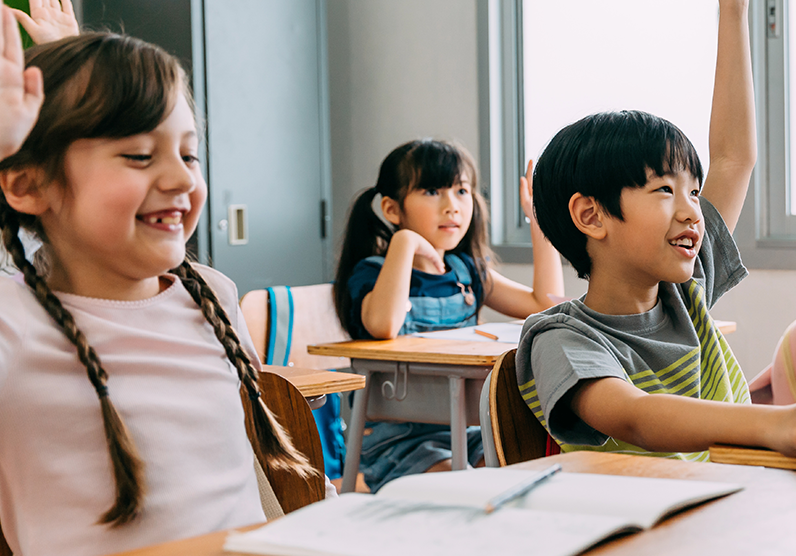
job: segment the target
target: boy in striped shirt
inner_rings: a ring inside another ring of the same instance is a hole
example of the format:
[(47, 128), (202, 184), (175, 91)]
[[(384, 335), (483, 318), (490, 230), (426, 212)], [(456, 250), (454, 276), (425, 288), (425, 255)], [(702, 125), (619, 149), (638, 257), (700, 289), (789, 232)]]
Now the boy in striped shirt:
[[(638, 111), (591, 115), (559, 132), (540, 157), (534, 173), (533, 188), (536, 215), (542, 231), (589, 284), (586, 296), (557, 306), (527, 319), (517, 354), (518, 384), (527, 404), (565, 451), (580, 449), (650, 454), (694, 460), (707, 460), (707, 448), (714, 443), (765, 446), (796, 456), (796, 407), (751, 406), (746, 381), (730, 349), (708, 312), (717, 299), (747, 275), (731, 235), (740, 213), (756, 157), (754, 102), (748, 32), (748, 0), (720, 0), (718, 54), (710, 128), (710, 168), (703, 185), (702, 168), (693, 145), (678, 128), (665, 120)], [(651, 67), (643, 79), (671, 79), (675, 76)]]

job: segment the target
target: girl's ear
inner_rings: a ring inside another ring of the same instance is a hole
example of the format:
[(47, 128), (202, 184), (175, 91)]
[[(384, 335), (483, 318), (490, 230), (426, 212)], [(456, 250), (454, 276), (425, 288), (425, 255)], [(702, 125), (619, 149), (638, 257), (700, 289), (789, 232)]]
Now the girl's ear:
[(13, 169), (0, 173), (0, 186), (8, 204), (17, 212), (37, 216), (46, 211), (49, 206), (48, 200), (44, 194), (41, 185), (42, 172), (38, 169), (29, 167), (21, 169)]
[(399, 203), (395, 200), (385, 196), (382, 196), (381, 205), (382, 212), (387, 221), (396, 226), (400, 226), (400, 220), (401, 212)]
[(580, 193), (576, 193), (570, 198), (569, 205), (569, 211), (574, 224), (583, 233), (588, 237), (598, 240), (605, 238), (607, 230), (604, 225), (605, 213), (597, 201), (592, 197), (588, 197), (584, 196)]

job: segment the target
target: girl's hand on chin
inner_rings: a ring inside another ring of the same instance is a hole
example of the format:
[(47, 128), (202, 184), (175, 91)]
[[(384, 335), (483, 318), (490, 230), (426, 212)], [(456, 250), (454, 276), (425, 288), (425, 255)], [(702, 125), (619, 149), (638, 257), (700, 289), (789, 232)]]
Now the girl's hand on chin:
[(444, 274), (445, 270), (445, 264), (442, 258), (430, 242), (419, 234), (411, 230), (403, 229), (395, 233), (391, 242), (399, 238), (399, 241), (410, 241), (414, 247), (413, 251), (416, 259), (425, 259), (431, 262), (440, 274)]

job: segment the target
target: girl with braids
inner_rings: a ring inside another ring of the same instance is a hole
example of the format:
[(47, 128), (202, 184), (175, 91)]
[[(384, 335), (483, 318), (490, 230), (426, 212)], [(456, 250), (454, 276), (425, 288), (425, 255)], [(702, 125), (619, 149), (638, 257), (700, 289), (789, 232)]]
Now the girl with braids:
[[(264, 520), (240, 395), (241, 383), (251, 410), (256, 447), (267, 466), (292, 469), (306, 477), (316, 472), (293, 446), (261, 400), (256, 380), (259, 363), (238, 309), (235, 286), (218, 272), (185, 261), (185, 242), (195, 229), (207, 192), (197, 161), (198, 137), (185, 77), (176, 60), (159, 48), (133, 38), (104, 33), (86, 34), (29, 49), (24, 70), (18, 31), (9, 10), (3, 7), (3, 32), (0, 36), (0, 226), (4, 246), (23, 276), (25, 285), (0, 276), (0, 523), (14, 554), (105, 554)], [(18, 237), (21, 229), (37, 235), (44, 245), (31, 265)]]
[[(382, 163), (376, 185), (360, 194), (351, 209), (334, 287), (336, 309), (339, 319), (352, 338), (388, 339), (402, 334), (475, 325), (482, 305), (519, 319), (554, 305), (554, 297), (564, 295), (560, 256), (540, 233), (533, 211), (530, 186), (531, 164), (520, 185), (522, 207), (531, 223), (534, 257), (534, 289), (503, 277), (491, 267), (487, 235), (487, 210), (479, 192), (474, 161), (468, 151), (454, 144), (432, 140), (413, 140), (394, 149)], [(390, 480), (406, 474), (450, 469), (450, 427), (437, 425), (387, 422), (369, 425), (371, 432), (364, 437), (360, 468), (370, 489), (374, 492)], [(469, 462), (475, 466), (483, 457), (479, 428), (468, 429)], [(372, 210), (377, 196), (383, 219)]]

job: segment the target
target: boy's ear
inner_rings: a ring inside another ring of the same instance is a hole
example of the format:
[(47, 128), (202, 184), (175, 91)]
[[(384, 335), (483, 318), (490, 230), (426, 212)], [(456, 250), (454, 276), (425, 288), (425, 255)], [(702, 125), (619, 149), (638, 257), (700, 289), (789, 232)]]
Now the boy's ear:
[(41, 170), (28, 167), (27, 168), (7, 170), (0, 173), (0, 187), (9, 205), (18, 212), (38, 216), (48, 209), (49, 204), (41, 186)]
[(400, 226), (400, 219), (401, 213), (399, 203), (395, 200), (385, 196), (382, 196), (381, 205), (382, 212), (387, 221), (396, 226)]
[(569, 205), (569, 211), (574, 224), (583, 233), (588, 237), (599, 240), (604, 238), (607, 231), (604, 225), (605, 214), (602, 208), (596, 200), (592, 197), (583, 196), (581, 193), (576, 193), (570, 198)]

